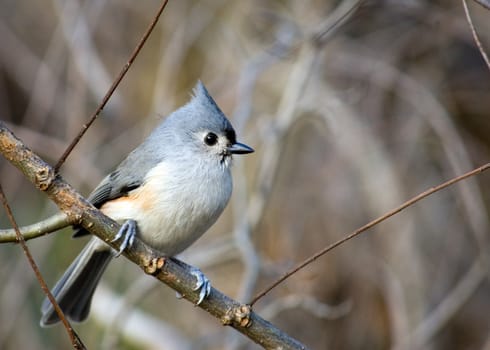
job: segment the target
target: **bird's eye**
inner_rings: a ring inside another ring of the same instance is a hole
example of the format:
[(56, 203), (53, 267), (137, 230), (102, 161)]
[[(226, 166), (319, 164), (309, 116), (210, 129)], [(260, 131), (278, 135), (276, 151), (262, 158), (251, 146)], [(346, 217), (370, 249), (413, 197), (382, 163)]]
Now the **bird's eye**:
[(216, 144), (218, 140), (218, 136), (214, 133), (211, 132), (205, 135), (204, 141), (208, 146), (212, 146)]

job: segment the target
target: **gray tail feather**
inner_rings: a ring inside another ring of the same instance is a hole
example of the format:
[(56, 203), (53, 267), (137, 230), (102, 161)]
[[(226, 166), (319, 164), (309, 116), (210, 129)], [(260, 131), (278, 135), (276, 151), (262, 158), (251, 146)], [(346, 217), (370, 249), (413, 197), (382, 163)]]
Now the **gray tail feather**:
[[(80, 322), (86, 319), (90, 309), (91, 301), (97, 285), (101, 277), (113, 255), (109, 247), (101, 249), (101, 245), (94, 237), (85, 247), (64, 273), (51, 292), (66, 316), (71, 320), (76, 322)], [(54, 324), (60, 321), (60, 320), (49, 299), (45, 298), (41, 308), (42, 316), (40, 323), (42, 327)]]

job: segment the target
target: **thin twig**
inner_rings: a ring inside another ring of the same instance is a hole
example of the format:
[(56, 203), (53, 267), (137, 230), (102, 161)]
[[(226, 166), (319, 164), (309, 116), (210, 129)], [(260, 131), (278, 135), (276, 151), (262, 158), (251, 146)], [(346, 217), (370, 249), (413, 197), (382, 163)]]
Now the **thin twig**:
[(490, 169), (490, 163), (488, 163), (462, 175), (454, 178), (435, 187), (433, 187), (423, 192), (402, 204), (398, 207), (388, 212), (382, 216), (372, 221), (334, 243), (324, 248), (320, 251), (305, 260), (292, 269), (287, 272), (281, 277), (253, 298), (249, 305), (253, 305), (274, 288), (292, 275), (328, 252), (355, 237), (387, 219), (424, 198), (467, 178), (481, 173), (486, 170)]
[(471, 18), (466, 0), (462, 0), (462, 2), (467, 20), (469, 25), (476, 44), (486, 64), (490, 71), (490, 61), (482, 45)]
[(83, 343), (71, 326), (69, 322), (64, 315), (63, 312), (52, 295), (33, 257), (30, 252), (20, 231), (7, 200), (2, 187), (0, 183), (0, 198), (5, 209), (9, 220), (14, 228), (17, 236), (17, 241), (21, 246), (25, 255), (26, 255), (28, 261), (33, 270), (36, 277), (44, 293), (53, 305), (56, 312), (67, 332), (74, 349), (86, 349)]
[(30, 225), (21, 227), (9, 229), (0, 229), (0, 243), (18, 242), (16, 230), (20, 231), (24, 241), (40, 237), (53, 232), (57, 231), (70, 225), (76, 222), (70, 222), (70, 218), (65, 215), (64, 213), (60, 212), (40, 222), (35, 223)]
[(98, 107), (88, 122), (82, 126), (82, 128), (79, 133), (67, 148), (62, 155), (54, 168), (55, 172), (59, 172), (61, 167), (69, 155), (88, 129), (100, 114), (116, 89), (133, 63), (153, 30), (168, 2), (168, 0), (164, 0), (157, 13), (144, 34), (131, 55), (127, 63), (124, 65), (119, 74), (106, 94)]

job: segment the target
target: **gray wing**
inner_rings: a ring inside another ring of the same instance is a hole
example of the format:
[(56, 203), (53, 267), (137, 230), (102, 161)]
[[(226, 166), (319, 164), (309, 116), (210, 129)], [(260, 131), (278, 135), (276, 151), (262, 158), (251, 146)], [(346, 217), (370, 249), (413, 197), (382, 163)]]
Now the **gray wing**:
[[(161, 152), (157, 152), (145, 142), (129, 154), (114, 171), (104, 178), (101, 182), (87, 198), (95, 207), (100, 208), (105, 202), (125, 196), (142, 185), (149, 170), (165, 158)], [(73, 237), (80, 237), (89, 233), (83, 229), (79, 228), (74, 233)]]
[(143, 182), (143, 177), (139, 176), (135, 173), (133, 177), (129, 176), (119, 169), (116, 170), (103, 179), (103, 180), (89, 196), (88, 199), (95, 207), (99, 208), (106, 202), (120, 197), (127, 196), (129, 192), (139, 187)]

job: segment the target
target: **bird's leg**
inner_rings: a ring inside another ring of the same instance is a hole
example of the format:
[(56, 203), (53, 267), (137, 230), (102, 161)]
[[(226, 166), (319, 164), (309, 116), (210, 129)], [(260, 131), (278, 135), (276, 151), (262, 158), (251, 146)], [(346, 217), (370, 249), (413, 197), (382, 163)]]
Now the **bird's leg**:
[[(195, 305), (198, 305), (210, 294), (211, 290), (211, 284), (209, 280), (202, 272), (202, 271), (195, 267), (189, 265), (175, 258), (171, 258), (175, 263), (184, 268), (189, 270), (192, 275), (196, 278), (196, 286), (192, 289), (195, 291), (199, 291), (199, 298)], [(178, 299), (183, 296), (177, 293)]]
[(123, 223), (120, 229), (114, 238), (111, 242), (114, 242), (122, 239), (122, 241), (119, 250), (116, 255), (116, 257), (120, 256), (123, 251), (127, 248), (132, 246), (137, 232), (137, 224), (135, 220), (129, 219)]

